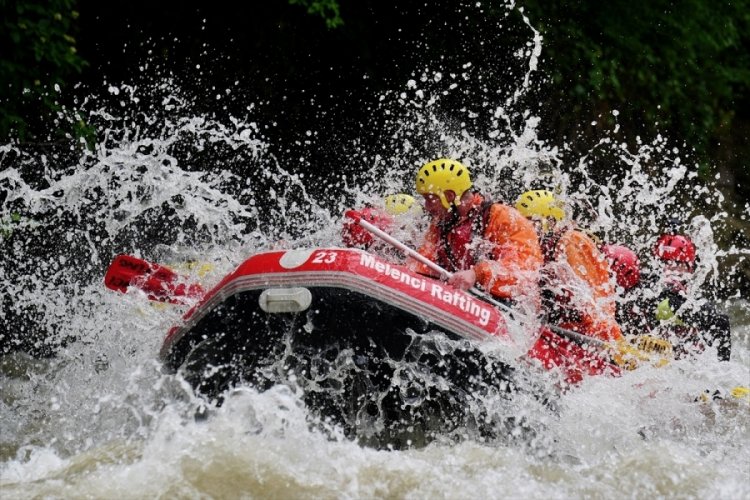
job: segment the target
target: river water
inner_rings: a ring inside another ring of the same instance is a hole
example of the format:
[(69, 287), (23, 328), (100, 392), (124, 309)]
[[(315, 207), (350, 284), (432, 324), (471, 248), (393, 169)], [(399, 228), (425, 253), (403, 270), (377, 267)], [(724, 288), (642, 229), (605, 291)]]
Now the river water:
[[(561, 498), (750, 498), (750, 404), (729, 395), (731, 388), (750, 385), (750, 302), (737, 294), (722, 304), (732, 317), (734, 349), (730, 362), (719, 363), (710, 350), (694, 359), (673, 362), (662, 368), (644, 367), (618, 378), (593, 378), (560, 396), (554, 409), (535, 415), (536, 436), (534, 444), (482, 439), (444, 440), (406, 450), (377, 450), (346, 439), (338, 429), (311, 425), (311, 415), (295, 388), (280, 384), (261, 394), (251, 387), (239, 388), (205, 419), (194, 418), (200, 402), (180, 376), (164, 374), (156, 356), (166, 331), (181, 318), (185, 307), (154, 305), (136, 291), (123, 296), (105, 289), (101, 279), (112, 256), (124, 252), (178, 267), (189, 260), (209, 264), (206, 275), (195, 268), (181, 271), (210, 287), (246, 257), (259, 250), (337, 244), (343, 208), (378, 201), (383, 194), (410, 190), (415, 166), (437, 154), (462, 158), (473, 169), (477, 186), (499, 198), (513, 196), (543, 180), (571, 206), (590, 205), (586, 224), (607, 240), (626, 242), (644, 256), (667, 217), (683, 217), (702, 255), (696, 285), (720, 289), (719, 262), (728, 256), (748, 255), (749, 249), (717, 250), (713, 236), (727, 216), (720, 212), (703, 213), (684, 201), (686, 192), (707, 205), (723, 199), (718, 189), (698, 183), (678, 150), (659, 136), (634, 148), (605, 137), (599, 146), (619, 161), (619, 175), (605, 183), (592, 181), (590, 154), (579, 156), (536, 139), (537, 118), (520, 104), (536, 68), (542, 41), (530, 26), (530, 42), (518, 57), (526, 67), (526, 78), (488, 113), (493, 141), (483, 141), (445, 122), (440, 111), (440, 96), (461, 90), (461, 83), (482, 70), (465, 66), (466, 74), (450, 75), (428, 70), (398, 90), (379, 97), (379, 112), (393, 117), (394, 133), (379, 151), (354, 150), (344, 161), (365, 165), (358, 174), (333, 180), (324, 167), (305, 174), (271, 154), (260, 125), (247, 117), (221, 117), (195, 113), (175, 82), (159, 80), (146, 87), (108, 83), (82, 108), (104, 134), (94, 150), (31, 150), (12, 145), (0, 146), (0, 184), (5, 194), (2, 207), (3, 355), (0, 359), (0, 494), (5, 498)], [(702, 394), (719, 390), (724, 398), (701, 400)], [(516, 412), (537, 412), (519, 402)]]
[[(2, 361), (0, 486), (4, 498), (300, 498), (464, 498), (468, 495), (492, 498), (747, 498), (750, 492), (746, 474), (750, 465), (748, 404), (736, 400), (694, 401), (705, 390), (726, 389), (748, 382), (748, 323), (735, 326), (736, 351), (731, 363), (718, 363), (710, 356), (657, 369), (643, 368), (618, 379), (592, 379), (562, 397), (557, 412), (543, 419), (544, 449), (469, 440), (457, 443), (434, 443), (424, 448), (395, 451), (365, 448), (340, 436), (312, 429), (298, 394), (282, 385), (261, 394), (250, 388), (239, 389), (208, 420), (196, 421), (193, 417), (196, 402), (181, 381), (161, 373), (154, 357), (165, 323), (164, 314), (128, 298), (106, 296), (98, 307), (99, 338), (90, 344), (71, 346), (55, 360), (35, 361), (20, 355), (5, 356)], [(735, 305), (748, 311), (746, 303)]]

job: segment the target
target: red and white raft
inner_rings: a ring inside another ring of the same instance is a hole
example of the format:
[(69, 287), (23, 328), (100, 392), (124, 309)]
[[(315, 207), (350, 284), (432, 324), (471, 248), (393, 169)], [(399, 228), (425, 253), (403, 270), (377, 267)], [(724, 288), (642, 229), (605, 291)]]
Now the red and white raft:
[[(415, 336), (439, 332), (454, 340), (493, 342), (492, 351), (506, 360), (523, 356), (548, 370), (558, 370), (568, 383), (577, 383), (585, 376), (617, 371), (612, 365), (587, 349), (534, 324), (524, 325), (519, 337), (518, 324), (510, 336), (507, 319), (502, 311), (474, 296), (437, 280), (417, 274), (403, 266), (392, 264), (362, 250), (337, 248), (308, 249), (264, 252), (251, 256), (207, 293), (200, 285), (188, 283), (170, 268), (125, 255), (115, 258), (105, 278), (107, 287), (123, 292), (133, 285), (146, 292), (150, 299), (176, 303), (197, 302), (185, 315), (182, 322), (169, 330), (159, 354), (169, 368), (176, 371), (190, 360), (193, 369), (217, 363), (245, 367), (243, 374), (259, 363), (259, 357), (279, 354), (278, 345), (324, 350), (333, 344), (340, 349), (354, 348), (357, 353), (400, 356)], [(237, 375), (233, 372), (222, 386), (230, 385)]]
[[(196, 303), (167, 334), (159, 355), (169, 371), (178, 372), (206, 399), (220, 401), (231, 387), (247, 384), (262, 390), (276, 384), (288, 384), (301, 389), (306, 404), (320, 415), (340, 423), (349, 434), (376, 440), (378, 446), (412, 440), (414, 429), (436, 434), (471, 427), (492, 435), (499, 429), (481, 402), (493, 393), (511, 404), (519, 392), (545, 404), (551, 399), (548, 382), (540, 377), (540, 367), (550, 370), (560, 369), (566, 379), (573, 382), (601, 370), (584, 349), (532, 324), (523, 346), (514, 340), (503, 312), (473, 295), (356, 249), (316, 248), (312, 249), (263, 252), (250, 257), (208, 292), (190, 284), (167, 268), (127, 256), (117, 256), (104, 279), (107, 287), (124, 292), (131, 286), (139, 287), (150, 299), (179, 303)], [(537, 342), (529, 352), (529, 342)]]
[[(173, 365), (180, 362), (173, 354), (196, 326), (206, 321), (210, 313), (230, 299), (250, 294), (253, 298), (252, 314), (259, 317), (330, 314), (338, 318), (345, 327), (355, 328), (353, 323), (361, 321), (367, 324), (381, 324), (385, 336), (389, 325), (385, 319), (394, 316), (383, 311), (388, 308), (400, 311), (396, 316), (411, 316), (424, 325), (422, 331), (439, 330), (447, 334), (478, 341), (498, 340), (512, 344), (504, 317), (497, 309), (467, 293), (425, 276), (416, 274), (404, 267), (388, 263), (369, 253), (354, 249), (318, 248), (304, 250), (276, 251), (257, 254), (249, 258), (204, 296), (200, 303), (185, 314), (183, 325), (173, 328), (167, 335), (160, 354)], [(365, 308), (362, 300), (373, 302), (374, 316), (367, 316), (366, 311), (352, 311), (354, 317), (345, 317), (340, 314), (342, 310), (349, 310), (353, 302)]]

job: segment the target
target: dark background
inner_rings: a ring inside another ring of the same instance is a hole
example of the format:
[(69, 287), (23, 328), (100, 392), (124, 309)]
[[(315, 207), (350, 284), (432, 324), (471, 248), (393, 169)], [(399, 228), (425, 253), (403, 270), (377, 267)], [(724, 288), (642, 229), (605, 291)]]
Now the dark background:
[[(517, 89), (524, 68), (512, 54), (532, 37), (517, 8), (509, 12), (502, 3), (452, 0), (381, 2), (370, 0), (269, 0), (256, 2), (140, 1), (109, 3), (90, 0), (0, 0), (0, 136), (28, 145), (61, 141), (65, 133), (97, 140), (97, 130), (71, 118), (51, 126), (50, 113), (64, 106), (70, 116), (85, 96), (102, 92), (102, 82), (147, 83), (160, 76), (172, 76), (192, 97), (197, 111), (236, 112), (253, 103), (260, 123), (276, 122), (272, 144), (285, 143), (317, 124), (321, 150), (340, 147), (340, 143), (363, 137), (362, 128), (369, 125), (369, 142), (378, 142), (376, 123), (369, 123), (378, 92), (400, 89), (423, 68), (461, 73), (463, 63), (471, 62), (483, 79), (471, 90), (446, 99), (443, 107), (460, 119), (458, 110), (493, 95), (494, 89)], [(707, 179), (720, 170), (730, 195), (742, 202), (750, 199), (747, 167), (750, 108), (750, 0), (717, 3), (706, 0), (635, 2), (551, 1), (522, 0), (517, 3), (544, 37), (542, 59), (528, 103), (543, 118), (541, 133), (555, 144), (567, 143), (583, 152), (613, 125), (611, 110), (620, 110), (619, 122), (628, 139), (660, 133), (696, 152), (695, 157)], [(212, 97), (231, 86), (233, 95), (219, 103)], [(59, 96), (50, 90), (55, 83), (64, 89)]]
[[(397, 125), (384, 113), (378, 98), (385, 93), (400, 92), (423, 72), (462, 73), (469, 61), (471, 80), (462, 83), (460, 91), (441, 98), (442, 120), (460, 122), (474, 136), (487, 140), (488, 120), (469, 118), (470, 111), (484, 112), (483, 103), (501, 103), (519, 88), (529, 59), (513, 55), (533, 37), (518, 8), (509, 11), (502, 3), (452, 0), (383, 2), (374, 0), (270, 0), (255, 2), (189, 1), (0, 0), (0, 140), (27, 150), (72, 149), (84, 138), (90, 147), (103, 139), (100, 126), (75, 113), (96, 98), (106, 103), (107, 85), (133, 84), (144, 90), (169, 77), (189, 99), (192, 112), (207, 116), (245, 116), (257, 122), (276, 159), (288, 167), (333, 176), (364, 166), (343, 164), (364, 151), (388, 152)], [(528, 109), (542, 118), (539, 133), (554, 146), (568, 145), (575, 159), (606, 135), (632, 145), (638, 135), (648, 142), (659, 133), (681, 149), (686, 164), (698, 164), (699, 182), (717, 183), (726, 197), (724, 205), (701, 207), (709, 211), (727, 211), (730, 217), (718, 236), (721, 247), (750, 248), (747, 208), (750, 197), (750, 0), (717, 3), (705, 0), (635, 2), (621, 0), (601, 1), (523, 0), (517, 4), (544, 38), (542, 55), (532, 88), (513, 107), (516, 114)], [(592, 159), (595, 182), (622, 174), (607, 157)], [(232, 158), (206, 155), (206, 165), (193, 161), (193, 168), (211, 168), (218, 163), (243, 175), (242, 165), (232, 165)], [(613, 136), (614, 110), (618, 110), (619, 135)], [(158, 95), (150, 105), (152, 113), (161, 113)]]
[[(255, 104), (251, 117), (265, 127), (262, 131), (281, 163), (290, 164), (302, 154), (311, 166), (332, 165), (339, 173), (350, 167), (340, 163), (353, 144), (379, 144), (392, 132), (385, 117), (376, 111), (379, 93), (401, 89), (425, 67), (438, 68), (445, 73), (460, 72), (467, 61), (481, 69), (488, 85), (515, 91), (523, 67), (511, 56), (509, 47), (521, 46), (529, 37), (529, 30), (522, 27), (518, 16), (501, 34), (496, 24), (506, 10), (480, 11), (462, 8), (458, 2), (404, 2), (351, 1), (341, 4), (342, 25), (330, 29), (321, 17), (308, 14), (304, 7), (279, 0), (237, 5), (229, 1), (206, 2), (133, 2), (116, 9), (94, 1), (80, 0), (79, 41), (80, 55), (90, 63), (82, 74), (87, 85), (96, 84), (105, 77), (113, 82), (153, 80), (155, 74), (173, 75), (183, 90), (190, 93), (196, 111), (206, 113), (241, 112), (250, 103)], [(314, 147), (300, 151), (293, 141), (304, 139), (308, 129), (316, 132)], [(445, 98), (445, 108), (462, 108), (461, 95)], [(231, 87), (232, 94), (218, 103), (213, 96)], [(141, 73), (134, 70), (148, 61), (149, 69)], [(506, 68), (502, 75), (492, 68)]]
[[(455, 0), (379, 2), (372, 0), (268, 0), (256, 2), (151, 1), (101, 2), (90, 0), (0, 0), (0, 137), (31, 147), (83, 136), (92, 144), (98, 139), (96, 125), (74, 118), (76, 108), (86, 96), (103, 93), (103, 81), (147, 84), (162, 76), (171, 76), (192, 97), (196, 112), (240, 113), (252, 102), (255, 116), (279, 154), (297, 158), (292, 142), (311, 128), (319, 134), (308, 164), (334, 164), (341, 159), (341, 149), (358, 140), (378, 144), (389, 132), (387, 124), (373, 112), (379, 92), (400, 89), (423, 68), (461, 73), (463, 64), (470, 61), (483, 81), (472, 80), (463, 93), (445, 98), (446, 115), (464, 119), (459, 110), (487, 98), (501, 102), (494, 89), (516, 90), (524, 69), (513, 53), (532, 38), (518, 8), (510, 12), (499, 1), (473, 2)], [(543, 53), (527, 105), (542, 117), (540, 133), (554, 144), (585, 151), (613, 126), (612, 110), (617, 108), (624, 141), (663, 134), (693, 154), (705, 180), (719, 174), (736, 216), (750, 197), (750, 145), (750, 0), (717, 3), (706, 0), (636, 2), (610, 1), (521, 0), (517, 3), (544, 37)], [(213, 97), (230, 87), (233, 94), (219, 103)], [(63, 107), (67, 118), (53, 123), (51, 116)], [(485, 123), (469, 123), (481, 137)], [(612, 174), (604, 163), (599, 170), (603, 179)], [(63, 90), (59, 95), (51, 90), (56, 83)]]

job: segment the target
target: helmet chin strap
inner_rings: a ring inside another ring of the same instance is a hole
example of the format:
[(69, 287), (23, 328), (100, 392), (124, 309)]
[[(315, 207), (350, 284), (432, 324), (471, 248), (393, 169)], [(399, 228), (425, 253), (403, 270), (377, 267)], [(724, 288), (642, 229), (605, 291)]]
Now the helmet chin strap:
[(692, 276), (690, 272), (682, 270), (671, 269), (665, 270), (662, 279), (663, 283), (668, 287), (679, 292), (686, 292), (688, 288), (688, 284)]
[(441, 201), (444, 201), (443, 206), (447, 209), (451, 211), (456, 211), (460, 203), (460, 199), (457, 195), (454, 190), (445, 190), (440, 193)]
[[(453, 191), (449, 190), (448, 192), (453, 193), (453, 200), (448, 202), (449, 206), (448, 211), (448, 216), (439, 223), (442, 228), (447, 229), (452, 227), (460, 221), (462, 213), (460, 209), (463, 202), (463, 195), (459, 197)], [(466, 190), (465, 192), (471, 192), (470, 190)]]
[(445, 231), (446, 231), (453, 227), (459, 220), (459, 216), (457, 208), (451, 204), (451, 208), (448, 209), (448, 213), (446, 217), (438, 222), (438, 226)]

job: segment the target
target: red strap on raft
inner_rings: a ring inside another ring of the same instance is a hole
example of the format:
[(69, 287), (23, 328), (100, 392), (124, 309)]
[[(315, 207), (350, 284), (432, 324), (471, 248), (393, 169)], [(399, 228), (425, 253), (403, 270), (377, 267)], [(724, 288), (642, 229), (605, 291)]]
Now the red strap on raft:
[(546, 370), (560, 370), (568, 384), (574, 385), (579, 383), (585, 376), (606, 374), (611, 375), (620, 375), (620, 368), (603, 358), (602, 354), (591, 349), (587, 349), (553, 332), (548, 327), (543, 327), (541, 335), (539, 339), (528, 353), (528, 357), (540, 361)]
[(187, 283), (185, 279), (167, 267), (127, 255), (117, 255), (110, 265), (105, 275), (104, 282), (106, 287), (125, 294), (131, 285), (145, 292), (150, 300), (182, 304), (186, 303), (186, 299), (195, 299), (204, 295), (205, 291), (198, 283)]

